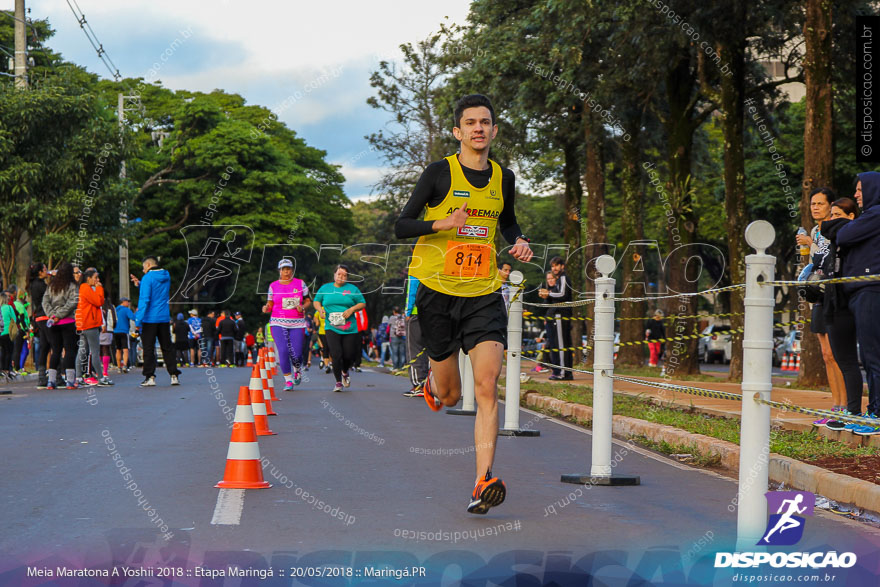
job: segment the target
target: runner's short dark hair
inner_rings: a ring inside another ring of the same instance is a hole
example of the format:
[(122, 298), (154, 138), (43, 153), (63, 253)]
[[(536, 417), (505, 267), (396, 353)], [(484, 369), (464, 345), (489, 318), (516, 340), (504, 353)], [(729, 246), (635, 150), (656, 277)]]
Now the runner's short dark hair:
[(348, 266), (344, 264), (339, 264), (336, 269), (342, 269), (346, 271), (348, 273), (350, 273), (350, 270)]
[(461, 117), (465, 109), (473, 107), (486, 107), (490, 112), (493, 126), (496, 122), (494, 109), (489, 98), (481, 94), (471, 94), (461, 98), (456, 102), (454, 110), (454, 127), (460, 128)]
[(557, 265), (565, 265), (565, 261), (562, 257), (558, 256), (554, 256), (550, 261), (550, 265), (552, 266)]
[(152, 255), (148, 255), (143, 258), (142, 263), (147, 263), (145, 262), (151, 261), (154, 263), (158, 265), (158, 259), (156, 256)]
[(821, 187), (815, 189), (811, 191), (810, 196), (810, 200), (815, 195), (819, 193), (824, 194), (830, 206), (837, 198), (837, 196), (833, 189), (829, 187)]

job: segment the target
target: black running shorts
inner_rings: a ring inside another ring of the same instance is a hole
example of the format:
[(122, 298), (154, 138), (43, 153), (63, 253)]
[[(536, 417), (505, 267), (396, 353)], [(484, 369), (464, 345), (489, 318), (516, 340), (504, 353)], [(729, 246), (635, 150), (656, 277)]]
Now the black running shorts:
[(503, 299), (499, 291), (475, 297), (459, 297), (435, 291), (422, 285), (417, 292), (416, 301), (419, 319), (428, 356), (435, 361), (440, 361), (461, 350), (467, 353), (479, 343), (487, 340), (502, 343), (506, 349), (507, 315)]
[(117, 350), (129, 350), (129, 337), (128, 333), (113, 333), (113, 338), (115, 346)]

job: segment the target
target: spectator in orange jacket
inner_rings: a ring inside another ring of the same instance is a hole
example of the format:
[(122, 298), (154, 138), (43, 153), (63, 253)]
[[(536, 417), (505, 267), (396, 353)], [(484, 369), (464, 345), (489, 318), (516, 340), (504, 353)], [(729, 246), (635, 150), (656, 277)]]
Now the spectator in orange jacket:
[[(76, 363), (76, 375), (79, 382), (89, 385), (109, 386), (114, 384), (105, 375), (99, 380), (86, 371), (87, 358), (91, 355), (92, 369), (99, 373), (101, 364), (99, 339), (103, 323), (102, 307), (104, 303), (104, 291), (100, 281), (98, 271), (91, 266), (83, 272), (79, 288), (79, 297), (75, 315), (76, 327), (80, 334), (79, 350)], [(86, 378), (82, 378), (85, 371)]]

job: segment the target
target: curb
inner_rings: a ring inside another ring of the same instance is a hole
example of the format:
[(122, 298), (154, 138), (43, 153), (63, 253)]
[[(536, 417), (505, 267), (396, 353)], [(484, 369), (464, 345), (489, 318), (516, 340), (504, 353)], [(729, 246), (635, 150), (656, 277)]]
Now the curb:
[[(834, 472), (771, 452), (768, 465), (770, 480), (794, 489), (812, 492), (839, 503), (852, 505), (875, 513), (880, 512), (880, 485)], [(612, 418), (612, 433), (622, 437), (643, 436), (655, 442), (664, 441), (668, 443), (690, 446), (704, 454), (719, 457), (721, 467), (730, 472), (738, 473), (740, 448), (736, 444), (669, 426), (615, 414)], [(562, 415), (588, 422), (592, 422), (592, 407), (538, 394), (536, 391), (525, 394), (524, 400), (525, 406), (553, 410)]]

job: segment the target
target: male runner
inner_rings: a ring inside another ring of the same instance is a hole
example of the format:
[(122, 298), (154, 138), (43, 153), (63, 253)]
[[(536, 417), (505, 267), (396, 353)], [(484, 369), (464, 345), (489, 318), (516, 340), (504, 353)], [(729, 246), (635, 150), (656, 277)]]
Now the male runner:
[[(431, 365), (424, 388), (425, 399), (432, 410), (439, 411), (443, 405), (453, 406), (460, 400), (461, 390), (458, 362), (459, 348), (469, 354), (474, 371), (476, 401), (478, 408), (475, 424), (476, 480), (467, 512), (481, 514), (504, 502), (506, 485), (491, 473), (498, 427), (497, 382), (502, 367), (507, 322), (504, 302), (499, 291), (501, 284), (496, 267), (495, 236), (497, 229), (512, 246), (509, 253), (518, 260), (527, 261), (532, 257), (528, 238), (521, 234), (514, 212), (515, 175), (488, 158), (490, 145), (497, 133), (493, 107), (487, 96), (469, 95), (460, 99), (455, 106), (453, 134), (460, 143), (460, 152), (427, 166), (395, 225), (396, 237), (400, 239), (418, 238), (408, 273), (421, 281), (416, 300), (423, 331), (432, 334), (424, 339)], [(418, 220), (424, 209), (424, 220)]]

